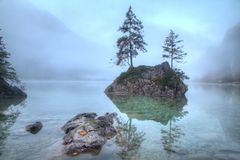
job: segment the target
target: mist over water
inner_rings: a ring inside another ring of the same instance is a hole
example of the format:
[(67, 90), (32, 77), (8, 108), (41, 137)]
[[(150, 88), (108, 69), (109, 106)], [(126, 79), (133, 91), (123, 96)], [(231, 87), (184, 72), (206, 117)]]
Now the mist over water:
[[(0, 0), (0, 35), (6, 45), (6, 49), (11, 53), (10, 61), (25, 86), (27, 95), (27, 99), (0, 99), (0, 159), (7, 160), (21, 159), (26, 160), (45, 160), (90, 159), (117, 159), (182, 160), (211, 159), (238, 160), (240, 156), (240, 87), (238, 83), (200, 83), (186, 82), (177, 87), (175, 82), (180, 80), (161, 69), (159, 74), (166, 73), (165, 77), (161, 75), (157, 78), (153, 71), (150, 79), (140, 79), (139, 91), (147, 91), (151, 92), (160, 85), (160, 93), (171, 91), (166, 96), (175, 94), (177, 89), (181, 89), (183, 98), (176, 99), (141, 96), (117, 96), (107, 95), (103, 92), (111, 82), (122, 72), (127, 70), (128, 66), (116, 66), (114, 63), (117, 51), (116, 42), (121, 35), (118, 30), (124, 19), (126, 12), (130, 5), (138, 18), (143, 22), (147, 53), (140, 53), (134, 60), (134, 66), (145, 65), (155, 66), (167, 60), (162, 58), (163, 51), (162, 47), (165, 39), (171, 28), (183, 40), (184, 50), (188, 54), (182, 65), (174, 63), (174, 67), (181, 68), (192, 81), (217, 82), (240, 82), (240, 0), (203, 0), (199, 1), (183, 0), (174, 0), (170, 1), (162, 0), (99, 0), (70, 0)], [(117, 135), (106, 141), (105, 146), (90, 154), (83, 154), (73, 157), (66, 155), (64, 151), (63, 138), (65, 134), (60, 128), (73, 117), (79, 113), (93, 112), (101, 116), (108, 112), (117, 112), (118, 118), (113, 125), (117, 129)], [(140, 67), (136, 71), (125, 74), (117, 81), (122, 83), (144, 77), (140, 74), (150, 67)], [(26, 131), (25, 126), (37, 121), (42, 122), (43, 127), (38, 133), (34, 135)], [(8, 93), (5, 82), (3, 95)], [(138, 83), (129, 83), (133, 86)], [(173, 73), (178, 74), (167, 67)], [(113, 90), (111, 84), (109, 90)]]
[(207, 59), (209, 66), (205, 67), (206, 71), (205, 75), (204, 80), (213, 81), (239, 81), (240, 79), (240, 69), (239, 71), (240, 65), (239, 61), (240, 59), (240, 23), (238, 23), (238, 24), (228, 30), (219, 46), (214, 49), (212, 49), (207, 53), (211, 54), (209, 55), (209, 59)]
[[(133, 10), (143, 23), (145, 40), (148, 44), (147, 48), (148, 52), (140, 55), (134, 59), (135, 66), (140, 65), (154, 65), (159, 64), (165, 60), (162, 57), (162, 47), (164, 39), (171, 28), (183, 39), (184, 49), (188, 54), (185, 64), (177, 65), (184, 69), (192, 80), (205, 78), (210, 72), (211, 74), (230, 66), (232, 74), (238, 71), (233, 68), (237, 68), (236, 63), (239, 59), (238, 53), (239, 47), (239, 40), (236, 31), (239, 27), (240, 11), (240, 2), (236, 0), (210, 1), (205, 1), (193, 2), (185, 0), (180, 2), (178, 1), (143, 1), (139, 2), (135, 1), (106, 1), (102, 2), (94, 1), (77, 1), (75, 0), (70, 3), (60, 0), (52, 2), (45, 0), (0, 0), (0, 32), (3, 37), (8, 51), (12, 53), (11, 60), (21, 79), (68, 80), (94, 79), (103, 80), (111, 80), (122, 71), (126, 70), (126, 67), (118, 67), (111, 63), (110, 59), (114, 58), (116, 51), (116, 40), (121, 35), (117, 31), (123, 20), (127, 8), (132, 4)], [(228, 68), (225, 72), (229, 72)]]

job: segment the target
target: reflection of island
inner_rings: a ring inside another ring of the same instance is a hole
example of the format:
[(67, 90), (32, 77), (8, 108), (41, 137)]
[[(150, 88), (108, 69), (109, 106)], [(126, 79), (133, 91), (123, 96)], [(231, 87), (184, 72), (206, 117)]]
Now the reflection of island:
[(138, 158), (134, 156), (138, 155), (137, 154), (142, 142), (144, 141), (144, 133), (142, 132), (137, 132), (137, 128), (133, 125), (132, 124), (132, 119), (129, 119), (126, 123), (119, 119), (117, 119), (117, 131), (116, 142), (119, 147), (120, 147), (120, 151), (118, 154), (119, 157), (124, 160), (127, 159), (132, 159), (132, 157)]
[(109, 97), (116, 106), (122, 113), (126, 113), (129, 118), (134, 118), (140, 120), (152, 120), (158, 122), (159, 122), (164, 125), (168, 124), (169, 120), (170, 120), (176, 117), (180, 117), (183, 116), (183, 106), (187, 104), (187, 99), (185, 98), (174, 99), (162, 98), (155, 97), (137, 96), (116, 96), (108, 95)]
[(19, 108), (12, 107), (12, 105), (15, 106), (21, 103), (25, 99), (0, 99), (0, 153), (1, 155), (1, 150), (4, 145), (4, 142), (8, 135), (9, 135), (9, 131), (10, 127), (14, 124), (17, 118), (20, 113), (18, 109)]
[(129, 124), (131, 124), (131, 119), (134, 118), (140, 120), (152, 120), (158, 122), (159, 122), (164, 125), (169, 125), (168, 129), (165, 128), (161, 130), (162, 141), (164, 149), (171, 152), (175, 152), (175, 148), (177, 148), (177, 143), (178, 143), (180, 139), (184, 134), (179, 126), (178, 126), (174, 123), (179, 120), (185, 116), (188, 112), (187, 111), (183, 111), (183, 106), (187, 104), (187, 99), (185, 98), (173, 99), (153, 97), (139, 96), (116, 96), (108, 95), (109, 97), (116, 106), (122, 113), (126, 113), (130, 120), (129, 119)]

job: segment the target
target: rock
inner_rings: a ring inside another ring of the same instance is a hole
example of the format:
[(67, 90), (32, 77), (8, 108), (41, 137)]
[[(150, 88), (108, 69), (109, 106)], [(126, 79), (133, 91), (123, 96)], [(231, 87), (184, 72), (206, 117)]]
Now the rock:
[(25, 98), (27, 97), (26, 93), (25, 93), (17, 87), (16, 86), (12, 86), (5, 81), (4, 79), (0, 78), (0, 99), (7, 98)]
[(105, 89), (105, 93), (107, 94), (120, 95), (143, 95), (147, 96), (166, 97), (172, 97), (170, 98), (179, 97), (184, 97), (185, 92), (187, 91), (187, 87), (180, 78), (178, 78), (176, 74), (170, 67), (168, 62), (164, 62), (164, 63), (152, 67), (148, 66), (139, 66), (134, 68), (130, 68), (128, 71), (121, 73), (121, 75), (115, 79), (113, 83)]
[(6, 119), (7, 115), (0, 111), (0, 119)]
[(36, 122), (32, 124), (26, 126), (26, 131), (31, 132), (29, 133), (35, 134), (39, 132), (42, 128), (43, 126), (41, 122)]
[(66, 134), (63, 139), (63, 144), (65, 145), (64, 150), (65, 154), (73, 156), (75, 156), (81, 153), (85, 153), (87, 152), (97, 154), (95, 153), (99, 153), (103, 145), (106, 143), (107, 139), (109, 139), (115, 136), (117, 132), (115, 128), (113, 127), (114, 119), (115, 118), (117, 114), (115, 113), (106, 113), (105, 116), (99, 116), (98, 118), (96, 113), (83, 113), (77, 115), (67, 122), (62, 128), (62, 129), (65, 133)]
[(4, 113), (0, 111), (0, 117), (2, 116), (6, 116), (5, 115)]
[(9, 114), (8, 112), (8, 114), (0, 111), (0, 120), (7, 120), (8, 118), (12, 118), (17, 116), (19, 114), (17, 113), (11, 113)]
[[(80, 122), (77, 121), (83, 119), (93, 119), (98, 115), (95, 113), (81, 113), (83, 114), (79, 114), (74, 117), (65, 124), (62, 128), (62, 130), (66, 133), (64, 134), (68, 134), (68, 132), (74, 129), (80, 125)], [(84, 121), (82, 120), (81, 123), (82, 124), (86, 121)]]

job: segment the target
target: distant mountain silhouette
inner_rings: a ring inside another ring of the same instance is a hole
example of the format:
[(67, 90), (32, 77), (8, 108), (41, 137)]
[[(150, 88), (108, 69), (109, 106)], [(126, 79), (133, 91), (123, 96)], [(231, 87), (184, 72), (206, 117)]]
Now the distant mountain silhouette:
[(209, 70), (203, 79), (204, 81), (217, 82), (233, 82), (240, 81), (240, 52), (240, 23), (238, 23), (238, 24), (229, 30), (226, 34), (220, 46), (216, 50), (212, 50), (208, 62), (211, 64), (208, 70)]
[[(40, 9), (28, 2), (16, 1), (2, 1), (0, 4), (1, 5), (0, 16), (1, 21), (0, 25), (1, 31), (0, 31), (8, 51), (12, 53), (12, 58), (13, 64), (21, 78), (28, 79), (81, 79), (90, 75), (93, 75), (91, 68), (91, 62), (89, 65), (90, 58), (99, 56), (99, 46), (94, 43), (89, 41), (74, 33), (68, 28), (57, 18), (49, 12)], [(84, 56), (90, 54), (93, 56)], [(86, 66), (90, 66), (87, 69)]]

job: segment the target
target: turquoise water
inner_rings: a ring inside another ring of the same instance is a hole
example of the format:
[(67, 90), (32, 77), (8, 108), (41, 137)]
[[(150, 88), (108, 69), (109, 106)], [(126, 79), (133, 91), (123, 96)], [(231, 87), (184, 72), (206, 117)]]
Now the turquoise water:
[[(0, 160), (33, 160), (94, 159), (132, 159), (136, 160), (147, 159), (159, 159), (163, 160), (174, 159), (230, 159), (235, 160), (240, 159), (240, 86), (224, 85), (202, 84), (189, 84), (189, 89), (185, 98), (172, 101), (167, 99), (163, 99), (146, 97), (120, 97), (106, 96), (103, 91), (110, 82), (82, 82), (36, 81), (27, 81), (26, 85), (28, 96), (26, 100), (0, 100), (0, 111), (10, 115), (9, 118), (0, 118)], [(122, 137), (116, 137), (110, 140), (106, 143), (98, 154), (84, 154), (74, 157), (68, 157), (62, 153), (62, 138), (65, 134), (60, 130), (64, 123), (75, 115), (84, 112), (95, 112), (101, 115), (107, 112), (116, 112), (120, 118), (119, 122), (115, 124), (121, 132)], [(38, 134), (33, 135), (25, 131), (25, 126), (30, 123), (40, 120), (43, 124), (43, 128)]]

